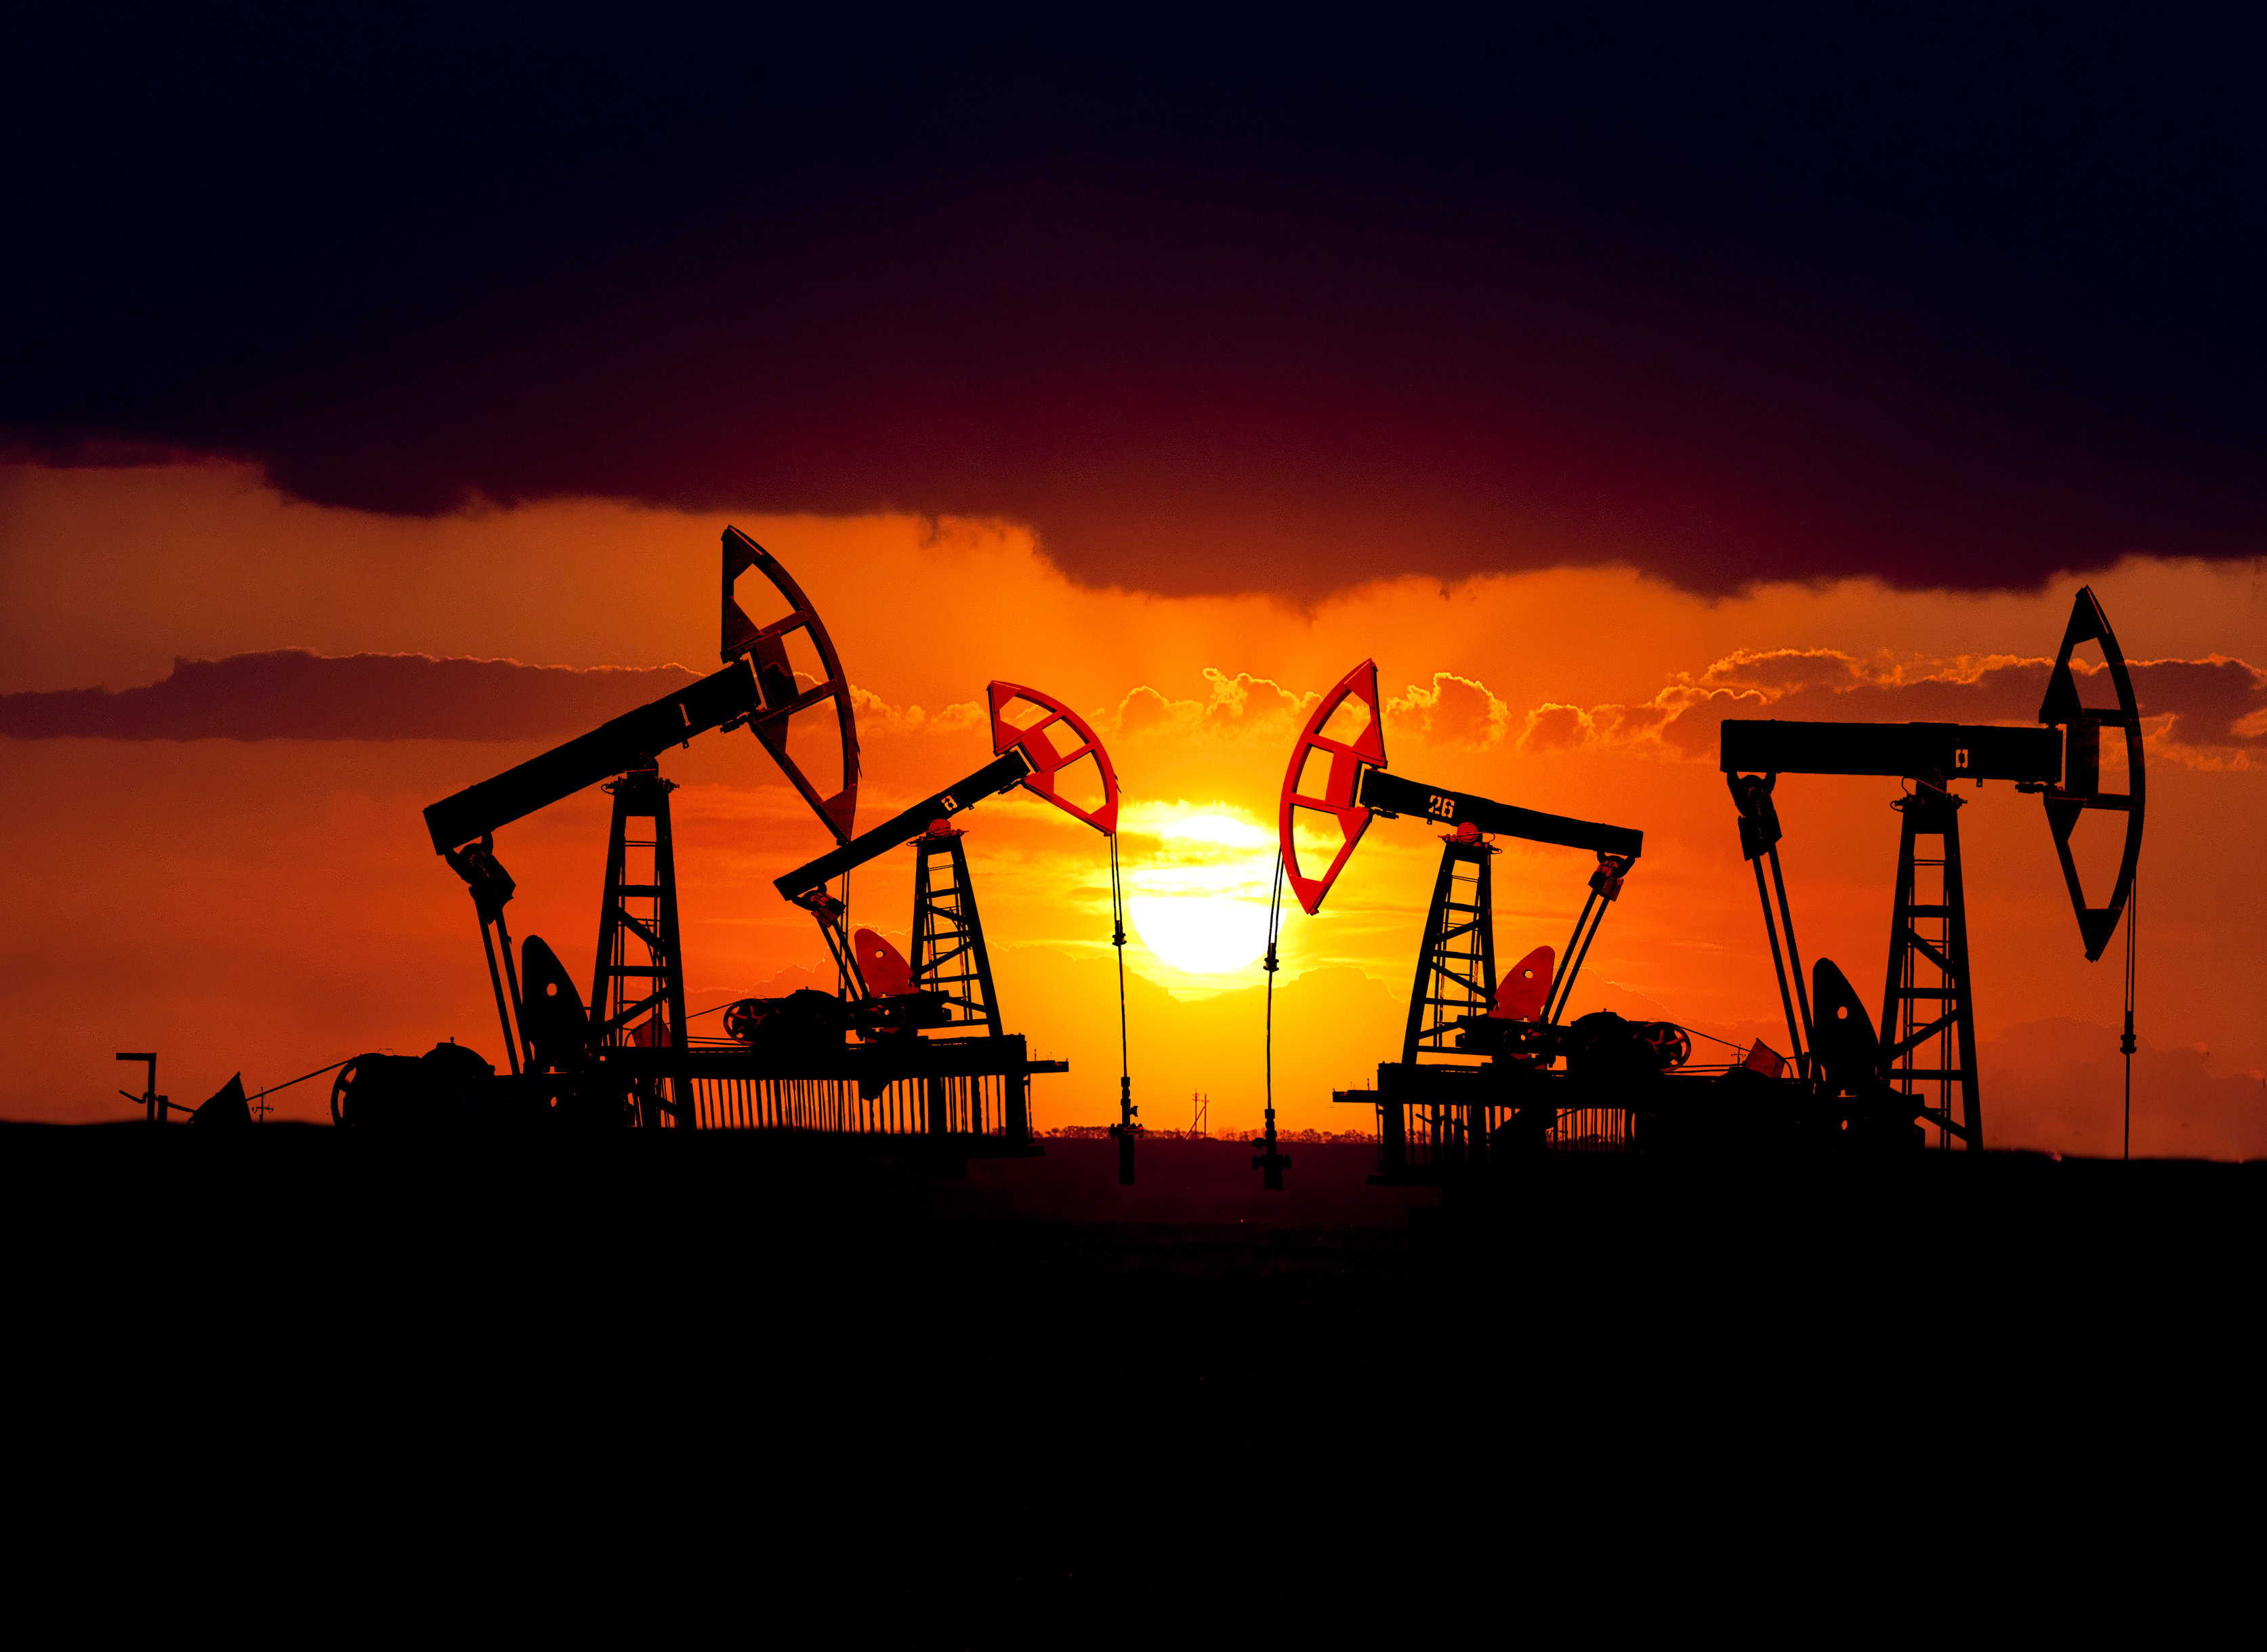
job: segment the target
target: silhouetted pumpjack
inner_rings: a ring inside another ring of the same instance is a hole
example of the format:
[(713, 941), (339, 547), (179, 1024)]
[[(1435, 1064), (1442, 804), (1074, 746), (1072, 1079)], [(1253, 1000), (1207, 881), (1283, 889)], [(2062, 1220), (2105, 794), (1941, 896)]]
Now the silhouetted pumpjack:
[[(774, 881), (782, 897), (812, 913), (838, 967), (844, 1022), (866, 1040), (893, 1043), (902, 1060), (915, 1060), (918, 1046), (932, 1040), (960, 1044), (972, 1059), (979, 1046), (999, 1046), (1019, 1075), (1068, 1070), (1067, 1062), (1027, 1061), (1022, 1039), (1005, 1035), (962, 832), (952, 819), (986, 799), (1022, 785), (1111, 840), (1114, 868), (1119, 788), (1108, 753), (1089, 723), (1064, 703), (1035, 688), (994, 680), (987, 689), (995, 755), (994, 760), (862, 835)], [(830, 882), (908, 842), (915, 848), (912, 959), (906, 959), (875, 929), (845, 933), (845, 905), (827, 892)], [(790, 1000), (745, 1000), (730, 1013), (727, 1028), (751, 1043), (761, 1043), (774, 1017), (805, 1016), (812, 1008)], [(926, 1078), (929, 1131), (942, 1140), (964, 1103), (954, 1095), (948, 1075)], [(1066, 774), (1091, 758), (1102, 797), (1092, 810), (1081, 807), (1060, 790)], [(1130, 1079), (1121, 1075), (1121, 1111), (1131, 1124)], [(1124, 1177), (1131, 1176), (1130, 1132), (1121, 1155)]]
[[(1640, 831), (1542, 812), (1398, 776), (1387, 772), (1376, 664), (1366, 659), (1322, 698), (1295, 744), (1279, 800), (1279, 837), (1285, 876), (1305, 913), (1316, 914), (1374, 818), (1415, 814), (1448, 827), (1408, 1006), (1400, 1061), (1380, 1063), (1377, 1090), (1338, 1091), (1335, 1099), (1377, 1107), (1382, 1137), (1380, 1182), (1434, 1185), (1482, 1170), (1495, 1153), (1538, 1144), (1568, 1098), (1542, 1080), (1561, 1053), (1595, 1072), (1609, 1067), (1657, 1071), (1690, 1052), (1681, 1031), (1664, 1024), (1628, 1024), (1617, 1016), (1587, 1017), (1569, 1029), (1558, 1024), (1592, 941), (1643, 848)], [(1568, 967), (1554, 977), (1552, 948), (1536, 947), (1499, 983), (1493, 934), (1492, 834), (1592, 851), (1598, 861), (1567, 948)], [(1305, 873), (1296, 834), (1303, 815), (1338, 837), (1331, 862), (1318, 877)], [(1267, 1134), (1255, 1162), (1280, 1186), (1271, 1098)], [(1266, 969), (1277, 967), (1272, 935)]]
[[(473, 899), (513, 1083), (499, 1089), (385, 1066), (411, 1059), (366, 1055), (346, 1066), (334, 1084), (334, 1114), (341, 1123), (493, 1114), (686, 1127), (694, 1121), (684, 1063), (631, 1062), (631, 1052), (684, 1051), (688, 1042), (667, 782), (657, 772), (658, 753), (710, 731), (749, 727), (838, 841), (852, 831), (858, 779), (857, 745), (847, 681), (831, 639), (811, 605), (776, 558), (733, 527), (723, 532), (723, 670), (429, 807), (424, 815), (433, 846), (466, 882)], [(591, 1003), (588, 1010), (553, 951), (537, 936), (527, 936), (516, 970), (503, 912), (517, 886), (494, 853), (496, 830), (602, 781), (614, 799)], [(825, 796), (789, 748), (795, 717), (831, 706), (840, 742), (840, 785)], [(785, 615), (759, 628), (737, 600), (737, 581), (752, 569), (787, 606)], [(798, 675), (790, 646), (820, 668)], [(637, 821), (650, 821), (650, 836), (633, 835)]]
[[(2041, 793), (2088, 961), (2096, 961), (2114, 934), (2135, 883), (2144, 822), (2145, 759), (2138, 703), (2128, 668), (2104, 613), (2089, 588), (2078, 591), (2035, 728), (1940, 723), (1877, 724), (1727, 719), (1721, 725), (1720, 762), (1738, 811), (1742, 853), (1752, 865), (1798, 1068), (1830, 1094), (1862, 1099), (1867, 1139), (1889, 1141), (1926, 1136), (1922, 1119), (1974, 1151), (1984, 1145), (1974, 1014), (1955, 782), (2013, 781), (2018, 790)], [(1782, 832), (1772, 794), (1782, 773), (1903, 777), (1911, 789), (1895, 802), (1903, 827), (1879, 1036), (1838, 968), (1821, 958), (1807, 998), (1778, 849)], [(2090, 811), (2123, 814), (2125, 832), (2114, 883), (2103, 905), (2089, 905), (2070, 842), (2077, 822)], [(2117, 703), (2114, 709), (2083, 706), (2073, 670), (2073, 650), (2088, 642), (2098, 644)], [(2124, 731), (2127, 790), (2102, 789), (2101, 735), (2105, 727)], [(1939, 841), (1935, 856), (1919, 853), (1924, 838)], [(1845, 1112), (1845, 1129), (1859, 1127), (1859, 1114)], [(1918, 1064), (1933, 1042), (1933, 1065)], [(1935, 1086), (1933, 1105), (1920, 1087)]]

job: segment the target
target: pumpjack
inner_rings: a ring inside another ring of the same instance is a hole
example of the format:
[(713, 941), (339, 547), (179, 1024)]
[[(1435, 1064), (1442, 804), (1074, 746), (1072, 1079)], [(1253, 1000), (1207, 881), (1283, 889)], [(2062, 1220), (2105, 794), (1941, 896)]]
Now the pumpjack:
[[(1560, 1024), (1581, 966), (1610, 907), (1643, 851), (1640, 831), (1535, 811), (1388, 772), (1375, 661), (1363, 660), (1322, 698), (1300, 734), (1278, 799), (1281, 873), (1305, 914), (1316, 915), (1374, 819), (1413, 815), (1447, 829), (1409, 1001), (1399, 1060), (1379, 1063), (1376, 1089), (1335, 1091), (1335, 1101), (1376, 1107), (1382, 1141), (1379, 1184), (1442, 1185), (1483, 1174), (1493, 1161), (1537, 1149), (1568, 1106), (1592, 1105), (1589, 1081), (1656, 1074), (1687, 1059), (1690, 1039), (1669, 1023), (1632, 1023), (1606, 1011)], [(1499, 836), (1591, 851), (1597, 860), (1559, 972), (1551, 946), (1537, 946), (1500, 978), (1493, 937), (1492, 864)], [(1253, 1162), (1274, 1189), (1290, 1161), (1278, 1150), (1272, 1094)], [(1310, 877), (1302, 860), (1297, 829), (1304, 824), (1337, 841), (1326, 869)], [(1271, 978), (1279, 966), (1273, 924), (1264, 967)]]
[[(1006, 1034), (961, 828), (952, 822), (979, 803), (1022, 786), (1111, 840), (1114, 872), (1119, 785), (1106, 749), (1089, 723), (1062, 701), (1027, 686), (995, 679), (987, 687), (994, 760), (868, 832), (774, 881), (782, 898), (812, 914), (836, 966), (840, 988), (835, 997), (809, 988), (782, 998), (743, 1000), (725, 1013), (727, 1034), (756, 1052), (791, 1050), (818, 1040), (858, 1038), (869, 1057), (859, 1076), (869, 1093), (891, 1080), (918, 1082), (933, 1157), (950, 1164), (995, 1150), (969, 1121), (980, 1116), (983, 1080), (1001, 1085), (1022, 1143), (1028, 1145), (1027, 1080), (1031, 1074), (1067, 1071), (1067, 1062), (1031, 1060), (1021, 1035)], [(914, 850), (910, 959), (873, 928), (848, 929), (845, 902), (829, 891), (833, 882), (906, 844)], [(1065, 778), (1090, 759), (1101, 800), (1089, 809), (1064, 794)], [(1121, 1122), (1133, 1125), (1130, 1079), (1120, 1073)], [(1131, 1177), (1131, 1128), (1121, 1138), (1121, 1178)]]
[[(1878, 724), (1728, 719), (1721, 725), (1720, 760), (1738, 813), (1742, 853), (1752, 865), (1795, 1061), (1817, 1097), (1816, 1128), (1862, 1142), (1903, 1146), (1936, 1134), (1936, 1146), (1982, 1149), (1984, 1136), (1959, 822), (1959, 782), (2012, 781), (2018, 791), (2040, 794), (2088, 962), (2100, 960), (2135, 890), (2145, 815), (2146, 766), (2140, 718), (2130, 671), (2098, 599), (2085, 587), (2078, 592), (2034, 727), (1945, 723)], [(1887, 968), (1878, 1024), (1838, 966), (1818, 958), (1807, 995), (1778, 848), (1783, 832), (1772, 794), (1786, 774), (1866, 775), (1902, 779), (1905, 789), (1892, 803), (1902, 820)], [(2122, 815), (2124, 835), (2108, 899), (2091, 905), (2073, 851), (2072, 833), (2087, 812)], [(2117, 701), (2115, 709), (2084, 706), (2073, 669), (2073, 650), (2089, 642), (2098, 646)], [(2102, 732), (2122, 731), (2127, 789), (2111, 791), (2102, 786)], [(2129, 1060), (2135, 1047), (2130, 963), (2123, 1047)]]
[[(849, 686), (832, 639), (812, 605), (777, 559), (736, 527), (723, 532), (723, 669), (431, 806), (423, 816), (435, 849), (467, 885), (476, 913), (510, 1074), (505, 1080), (469, 1048), (448, 1043), (419, 1058), (366, 1054), (344, 1066), (333, 1084), (334, 1121), (364, 1124), (503, 1118), (687, 1128), (696, 1121), (689, 1084), (683, 965), (669, 798), (674, 786), (658, 773), (659, 754), (710, 731), (749, 728), (836, 841), (848, 841), (855, 820), (860, 762)], [(539, 936), (525, 937), (516, 966), (504, 913), (517, 885), (495, 852), (496, 831), (595, 783), (613, 796), (596, 960), (588, 1009), (562, 962)], [(824, 792), (789, 746), (796, 714), (831, 709), (839, 745), (839, 784)], [(752, 571), (768, 583), (788, 612), (759, 628), (737, 599), (738, 583)], [(790, 647), (818, 664), (818, 672), (797, 674)]]

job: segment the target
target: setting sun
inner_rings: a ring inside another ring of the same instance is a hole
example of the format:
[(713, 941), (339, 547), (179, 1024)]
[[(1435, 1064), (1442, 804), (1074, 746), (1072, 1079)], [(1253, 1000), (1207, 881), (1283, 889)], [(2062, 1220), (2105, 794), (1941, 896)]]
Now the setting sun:
[(1156, 848), (1129, 869), (1129, 914), (1139, 937), (1163, 963), (1190, 974), (1214, 976), (1255, 965), (1266, 951), (1267, 901), (1273, 868), (1273, 839), (1261, 826), (1211, 804), (1198, 813), (1186, 803), (1138, 811), (1130, 822), (1134, 830), (1155, 838)]

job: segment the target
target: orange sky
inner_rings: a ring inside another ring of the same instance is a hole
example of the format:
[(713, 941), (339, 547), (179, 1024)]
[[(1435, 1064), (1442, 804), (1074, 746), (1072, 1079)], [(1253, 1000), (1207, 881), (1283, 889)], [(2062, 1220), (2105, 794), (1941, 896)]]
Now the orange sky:
[[(1095, 716), (1124, 779), (1136, 921), (1256, 924), (1273, 798), (1303, 701), (1367, 655), (1379, 662), (1395, 771), (1531, 806), (1644, 828), (1647, 850), (1588, 963), (1573, 1008), (1610, 1007), (1783, 1042), (1759, 919), (1713, 755), (1612, 735), (1616, 713), (1683, 685), (1763, 683), (1764, 665), (1719, 663), (1790, 649), (1884, 692), (2054, 650), (2075, 580), (2029, 595), (1895, 594), (1870, 583), (1772, 587), (1712, 604), (1613, 569), (1381, 584), (1299, 611), (1266, 598), (1169, 598), (1073, 586), (1010, 525), (739, 517), (816, 600), (861, 691), (867, 826), (980, 765), (990, 745), (966, 707), (994, 676), (1038, 686)], [(501, 1057), (469, 902), (423, 836), (422, 807), (540, 749), (528, 742), (9, 740), (5, 1118), (125, 1117), (114, 1049), (158, 1048), (168, 1091), (197, 1100), (239, 1068), (253, 1089), (362, 1049), (420, 1050), (448, 1035)], [(277, 649), (469, 656), (565, 665), (715, 665), (718, 518), (582, 501), (422, 522), (286, 503), (246, 471), (184, 467), (0, 471), (0, 693), (146, 685), (188, 659)], [(2247, 745), (2194, 745), (2167, 711), (2153, 723), (2134, 1141), (2144, 1152), (2267, 1153), (2263, 760)], [(1999, 1144), (2115, 1150), (2117, 957), (2085, 965), (2038, 804), (1995, 786), (1964, 813), (1987, 1127)], [(1009, 1025), (1074, 1070), (1034, 1083), (1042, 1125), (1111, 1117), (1117, 1066), (1104, 843), (1083, 826), (1020, 795), (964, 819)], [(1276, 1096), (1286, 1128), (1369, 1127), (1327, 1098), (1392, 1054), (1437, 846), (1417, 822), (1376, 826), (1320, 918), (1286, 917)], [(671, 753), (693, 1007), (743, 995), (823, 957), (815, 930), (769, 885), (825, 841), (751, 737), (736, 733)], [(1792, 777), (1780, 784), (1786, 861), (1806, 956), (1833, 956), (1869, 997), (1878, 990), (1897, 841), (1894, 782)], [(1185, 1126), (1192, 1091), (1209, 1092), (1215, 1131), (1257, 1127), (1262, 1091), (1256, 966), (1193, 976), (1132, 947), (1134, 1091), (1151, 1126)], [(2267, 661), (2267, 569), (2134, 560), (2092, 581), (2132, 659)], [(497, 850), (520, 882), (514, 934), (542, 933), (580, 973), (594, 938), (607, 801), (594, 790), (505, 830)], [(1508, 844), (1496, 868), (1499, 952), (1563, 943), (1588, 865), (1574, 852)], [(904, 930), (911, 872), (900, 853), (854, 881), (856, 920)], [(312, 1117), (322, 1086), (285, 1098)]]

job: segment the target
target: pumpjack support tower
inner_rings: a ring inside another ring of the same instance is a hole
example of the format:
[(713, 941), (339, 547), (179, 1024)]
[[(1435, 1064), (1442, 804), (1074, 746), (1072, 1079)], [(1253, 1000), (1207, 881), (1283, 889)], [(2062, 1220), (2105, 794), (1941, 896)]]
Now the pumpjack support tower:
[[(653, 767), (637, 768), (604, 785), (613, 800), (595, 969), (590, 1002), (592, 1040), (599, 1049), (684, 1046), (683, 1031), (687, 1026), (670, 797), (676, 786)], [(633, 1088), (640, 1123), (649, 1127), (687, 1114), (691, 1101), (683, 1081), (673, 1075), (664, 1079), (642, 1079)]]
[(966, 832), (937, 821), (914, 841), (913, 935), (914, 955), (910, 977), (912, 990), (934, 994), (941, 1000), (947, 1026), (982, 1026), (989, 1037), (1003, 1037), (1000, 1009), (974, 888), (964, 846)]

